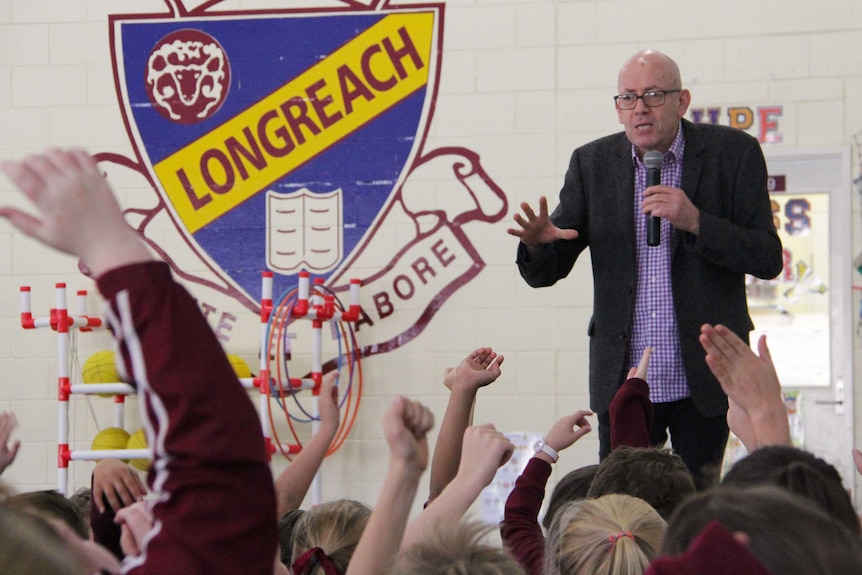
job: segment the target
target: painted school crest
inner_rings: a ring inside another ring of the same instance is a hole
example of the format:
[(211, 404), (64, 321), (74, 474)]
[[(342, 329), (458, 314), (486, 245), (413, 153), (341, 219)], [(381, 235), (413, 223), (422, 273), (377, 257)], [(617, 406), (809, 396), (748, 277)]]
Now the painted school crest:
[(136, 160), (103, 154), (101, 160), (121, 163), (142, 173), (159, 195), (157, 207), (129, 210), (127, 217), (183, 277), (194, 280), (198, 274), (192, 267), (181, 265), (147, 228), (158, 215), (167, 215), (188, 247), (216, 279), (201, 279), (201, 283), (231, 296), (256, 312), (262, 270), (274, 272), (276, 295), (295, 286), (298, 272), (306, 270), (340, 292), (352, 278), (362, 279), (363, 320), (359, 323), (366, 354), (395, 348), (418, 335), (446, 298), (485, 267), (462, 227), (469, 222), (496, 222), (507, 210), (505, 195), (484, 173), (474, 152), (460, 148), (423, 149), (433, 111), (440, 70), (443, 5), (397, 6), (378, 1), (366, 6), (350, 1), (340, 8), (218, 12), (212, 1), (191, 10), (172, 0), (165, 14), (111, 16), (112, 50), (118, 94)]

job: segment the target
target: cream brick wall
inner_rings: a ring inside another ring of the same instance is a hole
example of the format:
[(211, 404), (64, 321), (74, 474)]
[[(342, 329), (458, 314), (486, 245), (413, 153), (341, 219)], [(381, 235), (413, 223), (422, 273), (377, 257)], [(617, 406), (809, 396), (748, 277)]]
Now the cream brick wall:
[[(693, 91), (693, 106), (782, 104), (783, 146), (849, 146), (862, 127), (862, 0), (825, 0), (819, 3), (776, 0), (511, 0), (455, 0), (446, 2), (443, 71), (428, 146), (464, 146), (478, 153), (486, 171), (507, 194), (511, 212), (523, 200), (534, 204), (540, 195), (556, 196), (573, 147), (619, 129), (611, 100), (620, 63), (638, 49), (654, 46), (678, 60), (685, 84)], [(404, 393), (427, 402), (441, 418), (447, 397), (441, 382), (442, 371), (476, 347), (488, 344), (506, 355), (501, 380), (480, 393), (476, 421), (492, 421), (506, 431), (544, 432), (554, 417), (587, 406), (587, 328), (592, 299), (588, 258), (582, 258), (569, 278), (548, 289), (532, 290), (522, 282), (513, 263), (516, 242), (504, 233), (512, 218), (508, 217), (471, 237), (487, 266), (480, 275), (450, 298), (422, 334), (395, 352), (363, 360), (365, 389), (357, 424), (343, 448), (324, 466), (324, 496), (375, 501), (388, 456), (379, 421), (394, 393)], [(18, 157), (49, 146), (83, 145), (93, 152), (132, 153), (114, 94), (107, 21), (108, 14), (163, 11), (163, 0), (0, 0), (0, 157)], [(43, 316), (53, 304), (55, 282), (66, 281), (71, 290), (93, 287), (77, 273), (74, 260), (41, 248), (0, 222), (0, 409), (15, 411), (21, 421), (22, 454), (3, 477), (20, 491), (56, 485), (56, 338), (48, 330), (24, 331), (18, 325), (18, 287), (32, 285), (34, 314)], [(98, 428), (111, 425), (114, 410), (110, 400), (74, 398), (71, 432), (77, 446), (85, 447)], [(255, 357), (258, 332), (257, 320), (236, 303), (220, 302), (221, 310), (240, 317), (231, 330), (231, 350)], [(156, 202), (142, 177), (114, 169), (110, 176), (123, 202)], [(564, 454), (553, 479), (570, 469), (596, 461), (597, 441), (592, 435)], [(108, 344), (104, 333), (77, 336), (79, 360)], [(223, 6), (234, 8), (298, 6), (285, 0), (227, 0)], [(88, 484), (91, 463), (72, 463), (72, 489)], [(163, 218), (148, 229), (163, 244), (175, 237), (170, 222)], [(0, 178), (0, 203), (24, 204)], [(858, 201), (854, 201), (854, 253), (861, 249)], [(127, 428), (133, 432), (137, 422), (134, 399), (129, 399)], [(386, 230), (394, 243), (412, 232), (407, 226)], [(190, 268), (194, 258), (177, 244), (175, 258)], [(855, 339), (856, 373), (862, 372), (862, 349)], [(98, 309), (98, 299), (90, 297), (91, 312)], [(276, 472), (285, 466), (279, 459), (273, 465)], [(335, 0), (307, 5), (332, 6)], [(862, 385), (853, 396), (862, 400)]]

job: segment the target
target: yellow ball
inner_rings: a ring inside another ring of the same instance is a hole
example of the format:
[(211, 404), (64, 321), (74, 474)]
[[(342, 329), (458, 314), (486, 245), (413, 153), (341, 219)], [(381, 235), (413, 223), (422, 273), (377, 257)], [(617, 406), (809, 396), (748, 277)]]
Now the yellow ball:
[(126, 430), (116, 427), (110, 427), (102, 430), (97, 434), (93, 440), (91, 450), (104, 450), (125, 449), (127, 445), (130, 435)]
[(251, 371), (247, 362), (239, 356), (234, 354), (227, 354), (228, 359), (237, 377), (241, 379), (251, 377)]
[[(130, 436), (125, 446), (128, 449), (143, 449), (147, 448), (147, 443), (145, 431), (142, 427)], [(149, 459), (131, 459), (129, 462), (132, 466), (142, 471), (145, 471), (149, 469), (151, 463)]]
[[(115, 383), (122, 382), (116, 368), (115, 357), (114, 351), (110, 350), (103, 350), (93, 353), (85, 362), (81, 372), (82, 380), (85, 384), (104, 383)], [(104, 397), (110, 397), (115, 394), (105, 393), (100, 393), (99, 396)]]

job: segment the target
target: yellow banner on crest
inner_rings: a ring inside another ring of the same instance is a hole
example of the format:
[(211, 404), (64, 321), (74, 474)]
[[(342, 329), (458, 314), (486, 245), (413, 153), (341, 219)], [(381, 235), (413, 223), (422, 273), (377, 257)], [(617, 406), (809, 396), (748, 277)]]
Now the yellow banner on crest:
[(209, 133), (174, 153), (155, 165), (155, 172), (180, 219), (191, 233), (197, 231), (368, 123), (427, 85), (433, 40), (434, 14), (429, 11), (388, 15), (312, 67)]

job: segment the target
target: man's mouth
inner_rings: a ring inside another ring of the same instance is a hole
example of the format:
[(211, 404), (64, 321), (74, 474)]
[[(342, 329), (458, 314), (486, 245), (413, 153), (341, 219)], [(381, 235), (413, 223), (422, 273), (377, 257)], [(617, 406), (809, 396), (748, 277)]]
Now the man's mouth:
[(648, 129), (653, 127), (653, 123), (645, 123), (641, 124), (637, 124), (635, 127), (636, 130), (643, 130)]

